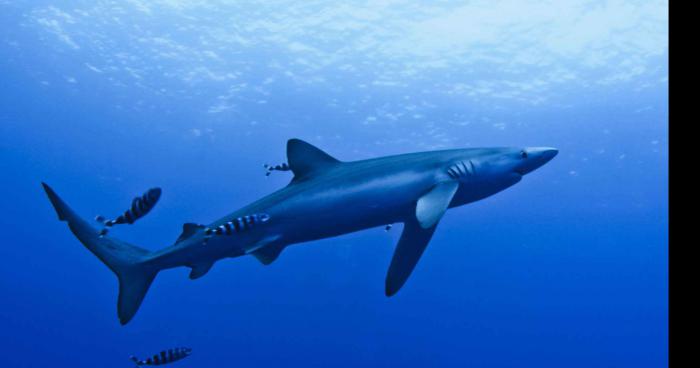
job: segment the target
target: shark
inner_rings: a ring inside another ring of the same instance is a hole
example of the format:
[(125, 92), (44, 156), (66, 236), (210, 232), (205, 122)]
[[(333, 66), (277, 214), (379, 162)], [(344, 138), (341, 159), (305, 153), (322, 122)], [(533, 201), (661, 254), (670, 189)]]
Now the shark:
[(294, 176), (288, 185), (209, 224), (184, 223), (181, 234), (172, 245), (160, 250), (152, 251), (103, 234), (80, 216), (46, 183), (41, 183), (60, 220), (65, 222), (78, 240), (117, 276), (119, 283), (117, 314), (121, 324), (125, 325), (134, 317), (155, 277), (160, 271), (180, 267), (190, 267), (189, 279), (197, 279), (205, 275), (218, 260), (250, 255), (266, 266), (273, 263), (288, 246), (341, 235), (395, 223), (403, 223), (403, 229), (389, 265), (385, 280), (385, 295), (392, 296), (402, 288), (419, 261), (445, 212), (449, 209), (484, 199), (516, 184), (526, 175), (541, 167), (557, 155), (558, 150), (550, 147), (510, 147), (453, 149), (402, 154), (355, 161), (342, 161), (301, 139), (289, 139), (286, 146), (288, 167)]

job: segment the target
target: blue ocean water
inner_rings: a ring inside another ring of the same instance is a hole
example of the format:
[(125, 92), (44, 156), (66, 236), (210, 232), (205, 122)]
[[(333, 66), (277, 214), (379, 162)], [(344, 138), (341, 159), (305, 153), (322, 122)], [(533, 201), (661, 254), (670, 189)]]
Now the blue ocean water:
[[(130, 354), (144, 356), (175, 346), (192, 346), (194, 354), (175, 367), (664, 367), (668, 362), (668, 266), (668, 5), (666, 1), (413, 1), (323, 2), (270, 1), (256, 4), (219, 1), (133, 1), (17, 2), (0, 0), (0, 158), (2, 196), (0, 262), (0, 364), (4, 367), (128, 367)], [(287, 172), (264, 177), (263, 163), (283, 163), (287, 138), (302, 138), (344, 161), (433, 149), (491, 146), (555, 146), (560, 155), (515, 186), (486, 200), (448, 211), (408, 284), (393, 298), (384, 297), (384, 277), (401, 228), (372, 230), (290, 247), (269, 267), (249, 257), (220, 261), (203, 279), (189, 281), (187, 268), (160, 273), (133, 321), (122, 328), (116, 317), (117, 279), (59, 223), (39, 183), (45, 180), (83, 216), (119, 214), (132, 198), (152, 186), (163, 187), (163, 197), (153, 212), (133, 226), (114, 228), (113, 235), (155, 251), (173, 243), (183, 222), (209, 222), (288, 184)]]

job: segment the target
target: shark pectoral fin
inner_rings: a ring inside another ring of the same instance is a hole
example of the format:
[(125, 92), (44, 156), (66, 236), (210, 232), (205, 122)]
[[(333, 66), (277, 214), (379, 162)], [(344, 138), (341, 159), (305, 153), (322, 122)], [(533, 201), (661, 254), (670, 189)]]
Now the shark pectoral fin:
[(208, 273), (209, 271), (212, 267), (214, 263), (215, 262), (210, 262), (206, 263), (201, 263), (190, 266), (191, 267), (191, 271), (189, 275), (189, 278), (193, 280), (201, 277)]
[(427, 193), (418, 199), (416, 207), (416, 217), (420, 225), (423, 229), (427, 229), (435, 225), (440, 219), (448, 207), (459, 186), (459, 183), (455, 181), (448, 181), (446, 182), (438, 183)]
[(273, 244), (266, 247), (258, 249), (258, 250), (251, 253), (254, 257), (264, 265), (269, 265), (277, 259), (281, 252), (286, 246), (282, 244)]
[(294, 174), (294, 178), (291, 182), (296, 182), (307, 178), (314, 173), (329, 168), (341, 162), (313, 145), (298, 139), (290, 139), (287, 143), (287, 156), (289, 167)]
[(385, 285), (385, 292), (386, 296), (391, 296), (398, 292), (410, 275), (415, 267), (428, 244), (437, 226), (437, 223), (426, 229), (422, 227), (416, 220), (411, 219), (404, 224), (403, 232), (394, 252), (392, 260), (386, 276)]
[(428, 244), (436, 228), (439, 221), (447, 209), (459, 186), (457, 181), (448, 181), (437, 184), (427, 193), (417, 200), (415, 219), (411, 218), (404, 223), (404, 228), (400, 240), (396, 247), (385, 281), (385, 294), (392, 297), (404, 284), (414, 269)]
[(183, 229), (181, 234), (177, 239), (175, 243), (176, 244), (192, 236), (198, 230), (204, 228), (204, 225), (193, 223), (187, 223), (183, 224)]

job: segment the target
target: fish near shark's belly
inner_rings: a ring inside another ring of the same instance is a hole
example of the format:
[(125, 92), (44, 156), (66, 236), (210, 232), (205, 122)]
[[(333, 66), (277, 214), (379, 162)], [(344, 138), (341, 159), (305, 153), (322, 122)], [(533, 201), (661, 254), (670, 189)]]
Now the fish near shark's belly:
[(406, 171), (403, 172), (380, 176), (367, 180), (360, 178), (351, 178), (347, 180), (335, 179), (325, 183), (321, 183), (273, 207), (270, 211), (273, 218), (277, 218), (285, 233), (284, 238), (291, 243), (313, 240), (340, 235), (373, 227), (381, 226), (391, 223), (404, 221), (407, 215), (415, 212), (415, 201), (434, 185), (434, 175), (430, 173)]

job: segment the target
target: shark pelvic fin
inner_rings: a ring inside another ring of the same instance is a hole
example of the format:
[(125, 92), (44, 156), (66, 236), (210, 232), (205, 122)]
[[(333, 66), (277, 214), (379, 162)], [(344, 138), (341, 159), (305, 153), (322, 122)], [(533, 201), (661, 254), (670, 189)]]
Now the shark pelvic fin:
[(212, 267), (214, 263), (215, 262), (212, 262), (208, 263), (202, 263), (196, 264), (191, 266), (191, 271), (189, 275), (189, 278), (193, 280), (201, 277), (208, 273), (209, 271)]
[(264, 265), (268, 265), (275, 261), (281, 253), (281, 252), (286, 246), (282, 244), (273, 244), (266, 247), (257, 250), (251, 253), (254, 257)]
[(446, 182), (438, 183), (427, 193), (418, 199), (416, 206), (416, 217), (420, 226), (424, 229), (434, 226), (440, 219), (448, 207), (459, 186), (459, 183), (455, 181), (448, 181)]
[(278, 235), (273, 235), (260, 240), (251, 247), (251, 248), (246, 251), (246, 254), (252, 255), (262, 263), (262, 264), (267, 265), (271, 264), (278, 257), (281, 252), (287, 245), (277, 241), (281, 237)]
[(341, 162), (318, 148), (308, 143), (298, 139), (290, 139), (287, 143), (287, 156), (289, 167), (294, 174), (294, 178), (292, 182), (303, 180), (309, 177), (315, 173), (331, 167)]
[(183, 225), (183, 229), (181, 234), (177, 239), (175, 243), (176, 244), (182, 242), (182, 241), (187, 239), (197, 232), (197, 230), (202, 229), (206, 226), (201, 224), (191, 223), (186, 223), (184, 224)]

